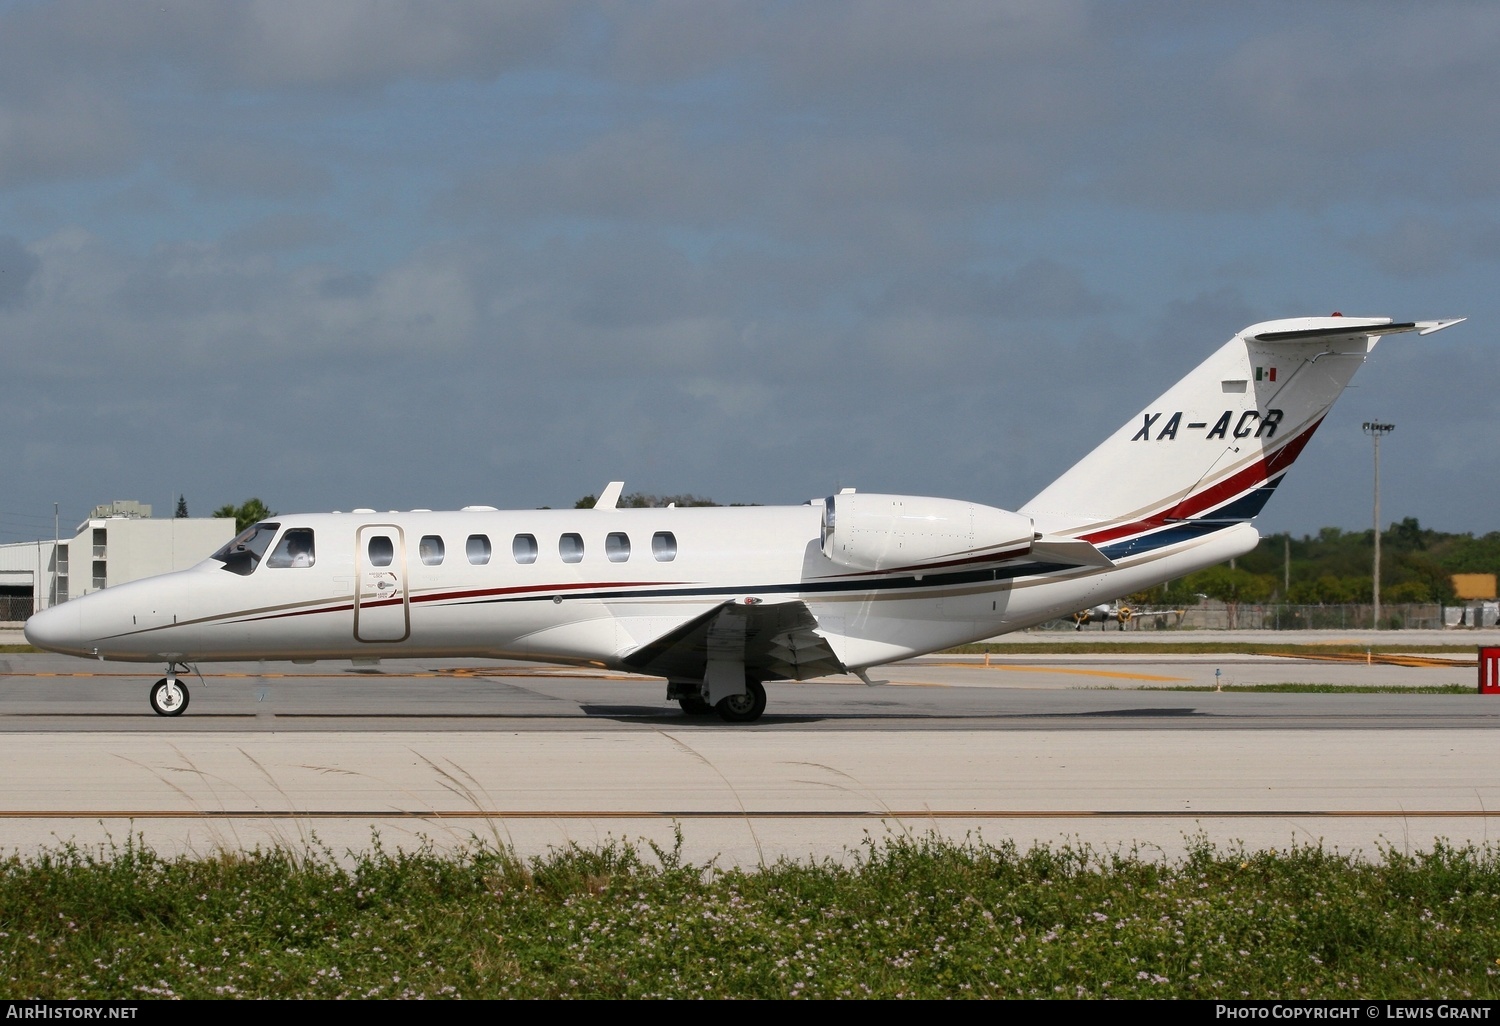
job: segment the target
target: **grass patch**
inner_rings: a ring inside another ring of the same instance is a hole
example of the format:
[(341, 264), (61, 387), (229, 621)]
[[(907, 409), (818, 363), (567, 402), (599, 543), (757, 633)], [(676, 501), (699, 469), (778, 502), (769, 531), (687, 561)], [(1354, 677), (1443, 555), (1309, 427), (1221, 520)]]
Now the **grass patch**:
[(0, 976), (11, 999), (498, 997), (875, 997), (1500, 998), (1500, 850), (1442, 846), (1412, 856), (1386, 849), (1372, 862), (1311, 846), (1256, 853), (1194, 841), (1186, 858), (1167, 864), (1134, 852), (900, 838), (866, 845), (850, 864), (781, 862), (753, 873), (689, 865), (673, 850), (613, 843), (592, 851), (575, 847), (528, 861), (481, 843), (457, 854), (387, 852), (378, 845), (351, 861), (278, 849), (200, 859), (164, 859), (138, 843), (95, 854), (73, 847), (0, 863)]
[[(1113, 641), (1101, 642), (1096, 639), (1090, 642), (1046, 641), (1031, 643), (972, 643), (944, 650), (944, 654), (994, 654), (1015, 655), (1038, 654), (1076, 654), (1107, 649), (1134, 654), (1253, 654), (1276, 655), (1298, 654), (1317, 655), (1411, 654), (1447, 654), (1475, 656), (1478, 646), (1453, 644), (1423, 645), (1393, 643), (1369, 645), (1355, 643), (1343, 644), (1315, 644), (1235, 642), (1192, 642), (1188, 641), (1156, 642)], [(1248, 637), (1255, 633), (1246, 631)]]
[(1317, 694), (1410, 694), (1433, 695), (1477, 695), (1476, 685), (1451, 684), (1430, 686), (1397, 686), (1347, 685), (1315, 683), (1283, 682), (1239, 685), (1224, 685), (1220, 688), (1210, 685), (1145, 685), (1122, 690), (1199, 692), (1239, 692)]

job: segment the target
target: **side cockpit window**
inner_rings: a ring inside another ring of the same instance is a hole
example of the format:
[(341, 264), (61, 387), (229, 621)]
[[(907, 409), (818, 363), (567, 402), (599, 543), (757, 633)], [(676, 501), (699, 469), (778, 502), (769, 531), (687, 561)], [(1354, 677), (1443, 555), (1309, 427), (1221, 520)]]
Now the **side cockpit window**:
[(242, 576), (252, 574), (279, 529), (279, 523), (261, 522), (247, 529), (213, 554), (211, 558), (218, 560), (224, 564), (224, 569)]
[(302, 528), (294, 528), (287, 531), (267, 561), (267, 565), (274, 568), (313, 566), (315, 561), (314, 540), (314, 533), (312, 529)]

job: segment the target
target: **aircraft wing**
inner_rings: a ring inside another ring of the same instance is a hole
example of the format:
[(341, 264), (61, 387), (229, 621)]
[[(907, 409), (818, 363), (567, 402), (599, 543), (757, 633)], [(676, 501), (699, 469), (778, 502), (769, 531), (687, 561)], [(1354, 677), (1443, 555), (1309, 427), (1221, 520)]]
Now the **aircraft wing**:
[(745, 669), (759, 679), (806, 679), (847, 671), (825, 638), (817, 632), (818, 621), (802, 600), (781, 603), (745, 605), (727, 601), (631, 652), (622, 661), (625, 667), (637, 672), (677, 679), (704, 679), (711, 647), (718, 653), (727, 645), (737, 650), (742, 644)]

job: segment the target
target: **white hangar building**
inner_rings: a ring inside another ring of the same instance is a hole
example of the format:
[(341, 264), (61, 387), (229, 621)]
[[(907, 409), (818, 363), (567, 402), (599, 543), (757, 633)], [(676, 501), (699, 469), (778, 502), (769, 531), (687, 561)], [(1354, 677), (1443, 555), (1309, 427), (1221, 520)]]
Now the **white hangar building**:
[(124, 500), (96, 507), (71, 538), (49, 539), (0, 545), (0, 624), (19, 625), (37, 611), (66, 600), (121, 583), (189, 567), (204, 559), (236, 535), (233, 518), (152, 518), (151, 506)]

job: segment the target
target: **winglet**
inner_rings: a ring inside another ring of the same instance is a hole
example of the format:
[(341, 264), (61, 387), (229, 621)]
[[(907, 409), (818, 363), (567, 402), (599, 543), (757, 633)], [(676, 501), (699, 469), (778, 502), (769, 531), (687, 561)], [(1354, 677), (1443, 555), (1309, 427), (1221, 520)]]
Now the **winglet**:
[(605, 488), (600, 494), (593, 507), (595, 509), (615, 509), (623, 489), (624, 481), (612, 481), (607, 484)]

